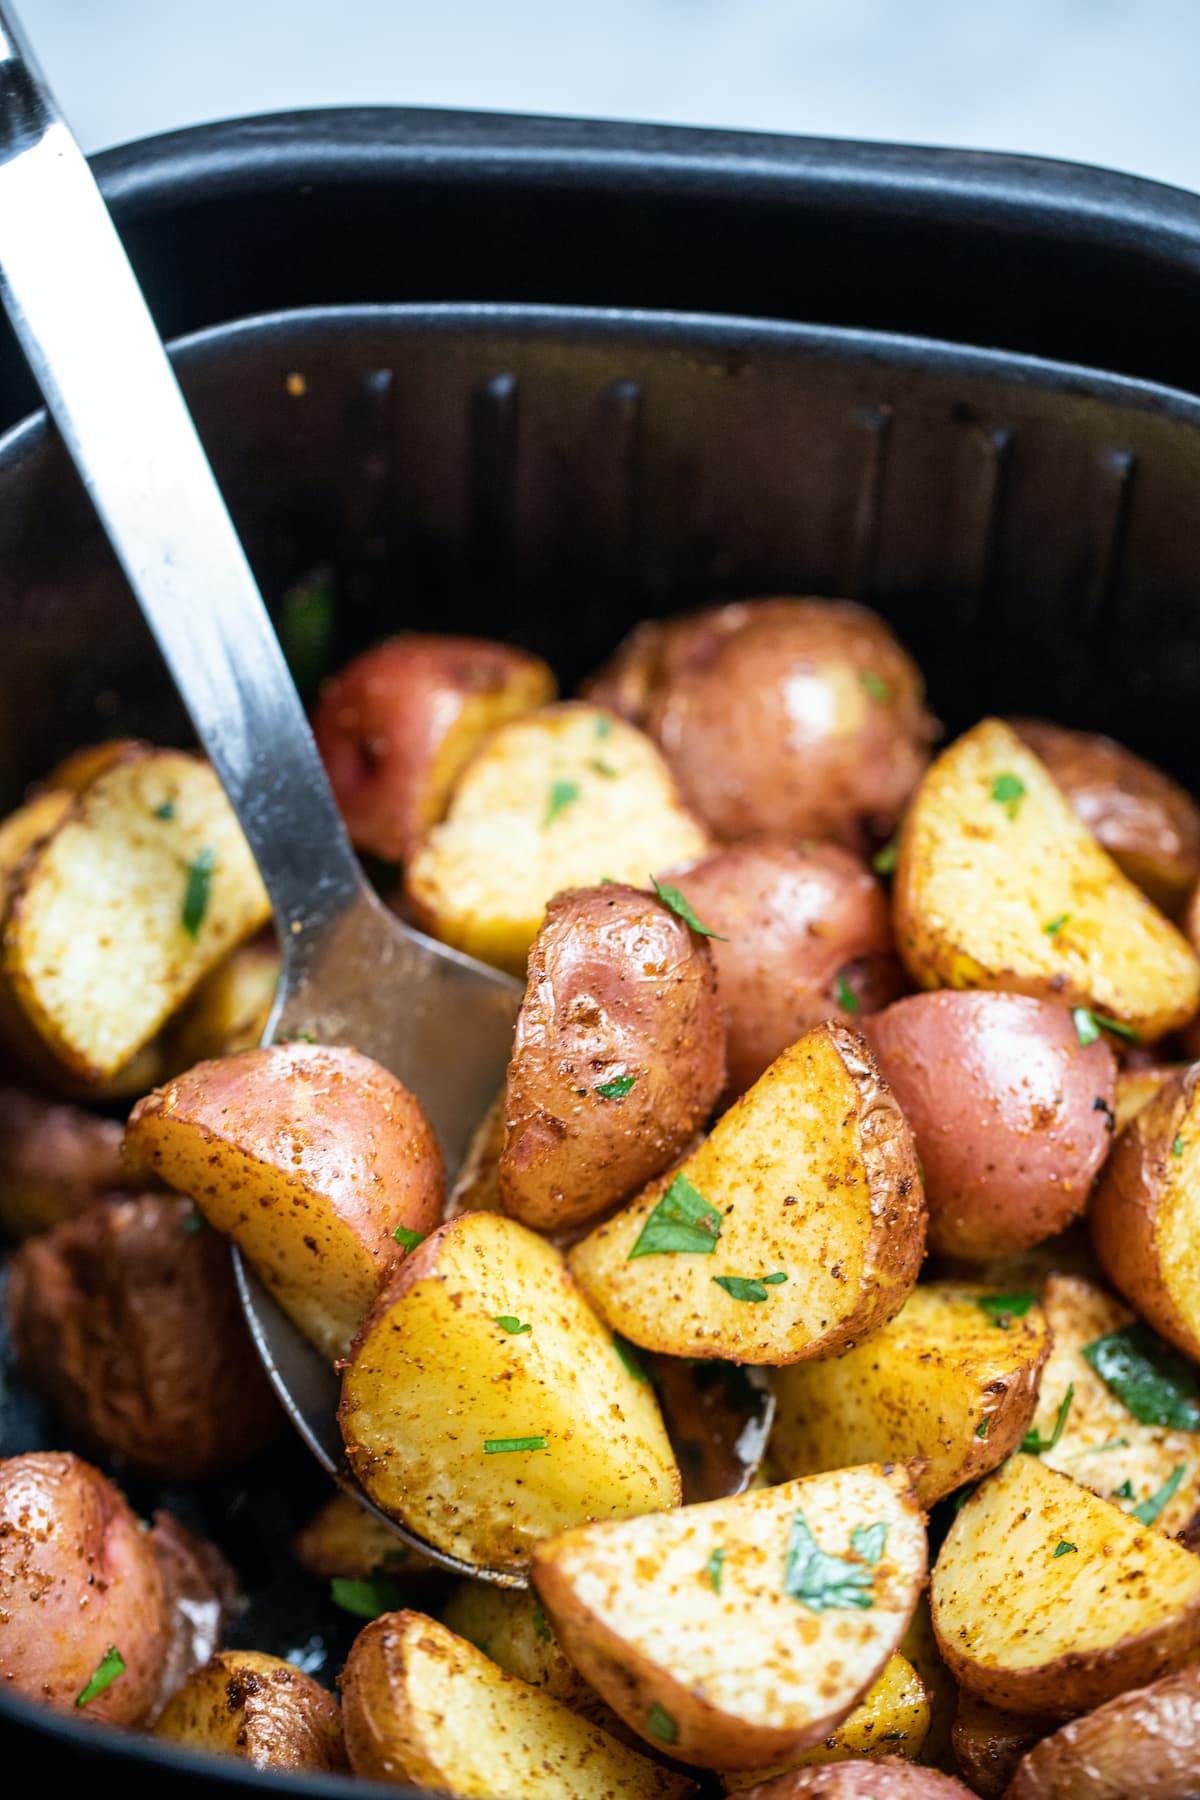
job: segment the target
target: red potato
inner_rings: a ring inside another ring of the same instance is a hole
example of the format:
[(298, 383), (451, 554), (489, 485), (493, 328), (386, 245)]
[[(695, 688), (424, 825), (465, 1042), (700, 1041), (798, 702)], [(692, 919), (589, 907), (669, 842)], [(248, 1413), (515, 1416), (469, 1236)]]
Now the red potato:
[(120, 1156), (122, 1129), (115, 1121), (16, 1088), (0, 1088), (0, 1228), (18, 1239), (46, 1229), (84, 1210), (106, 1193), (125, 1185)]
[(214, 1544), (191, 1534), (170, 1513), (156, 1512), (149, 1539), (163, 1578), (167, 1633), (157, 1696), (152, 1716), (156, 1716), (179, 1687), (219, 1649), (228, 1619), (238, 1594), (235, 1574)]
[(1123, 1694), (1042, 1739), (1022, 1760), (1005, 1792), (1005, 1800), (1153, 1800), (1193, 1800), (1200, 1778), (1200, 1668), (1192, 1666), (1146, 1686)]
[(988, 1800), (998, 1800), (1023, 1757), (1047, 1732), (1047, 1722), (992, 1707), (963, 1690), (959, 1692), (952, 1734), (953, 1751), (960, 1770), (974, 1792)]
[(952, 1776), (901, 1759), (886, 1758), (853, 1760), (796, 1770), (744, 1791), (739, 1800), (973, 1800), (972, 1791)]
[(1103, 1037), (1083, 1046), (1070, 1011), (1059, 1003), (992, 991), (940, 991), (910, 997), (863, 1021), (861, 1028), (912, 1129), (924, 1175), (929, 1218), (928, 1243), (935, 1252), (977, 1260), (1026, 1249), (1061, 1231), (1083, 1212), (1093, 1180), (1110, 1150), (1116, 1071), (1116, 1057)]
[(725, 1079), (725, 1037), (709, 945), (664, 904), (636, 888), (612, 882), (601, 887), (569, 890), (553, 899), (530, 954), (526, 991), (518, 1019), (505, 1093), (505, 1141), (497, 1172), (504, 1210), (532, 1227), (557, 1232), (606, 1212), (673, 1162), (708, 1121)]
[(376, 644), (323, 685), (313, 721), (314, 733), (352, 841), (362, 850), (388, 861), (406, 861), (416, 843), (443, 815), (455, 779), (483, 737), (499, 724), (553, 701), (556, 689), (553, 673), (541, 659), (509, 645), (466, 637), (414, 634)]
[[(92, 1722), (135, 1726), (145, 1721), (155, 1703), (168, 1640), (163, 1577), (150, 1539), (116, 1488), (89, 1464), (70, 1454), (34, 1453), (0, 1461), (0, 1686)], [(79, 1699), (114, 1648), (125, 1665), (109, 1685), (76, 1710)]]
[(154, 1724), (154, 1736), (209, 1755), (235, 1757), (259, 1769), (323, 1772), (346, 1769), (346, 1760), (339, 1707), (335, 1698), (299, 1667), (273, 1656), (246, 1650), (228, 1650), (215, 1655), (177, 1690)]
[(894, 949), (889, 906), (882, 887), (859, 857), (833, 843), (796, 846), (781, 838), (763, 837), (720, 850), (668, 879), (682, 890), (701, 922), (722, 937), (710, 939), (726, 1021), (728, 1074), (726, 1100), (746, 1092), (783, 1050), (824, 1019), (837, 1018), (848, 1024), (895, 1001), (907, 985)]

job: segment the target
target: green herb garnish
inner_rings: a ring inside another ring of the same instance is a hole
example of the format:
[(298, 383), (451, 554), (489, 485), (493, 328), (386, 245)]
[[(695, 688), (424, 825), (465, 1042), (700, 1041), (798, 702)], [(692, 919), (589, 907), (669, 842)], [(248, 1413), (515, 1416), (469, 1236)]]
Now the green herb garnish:
[(613, 1347), (621, 1363), (635, 1381), (644, 1382), (648, 1380), (648, 1375), (633, 1346), (618, 1333), (613, 1332)]
[(484, 1440), (484, 1449), (486, 1454), (504, 1454), (518, 1452), (529, 1452), (546, 1449), (549, 1445), (543, 1436), (506, 1439)]
[(184, 897), (181, 910), (181, 920), (183, 928), (191, 938), (196, 939), (209, 904), (212, 877), (216, 867), (216, 852), (211, 848), (203, 848), (187, 867)]
[(153, 816), (159, 821), (172, 821), (176, 816), (176, 808), (173, 799), (167, 799), (154, 809)]
[(1050, 937), (1055, 937), (1059, 932), (1069, 921), (1071, 915), (1064, 913), (1049, 921), (1042, 928), (1043, 932)]
[(1115, 1019), (1084, 1007), (1072, 1008), (1072, 1016), (1080, 1044), (1086, 1046), (1097, 1040), (1102, 1030), (1135, 1044), (1140, 1041), (1138, 1034), (1133, 1028)]
[(590, 766), (593, 771), (602, 776), (609, 779), (619, 778), (619, 770), (600, 757), (590, 759)]
[(631, 1260), (651, 1254), (682, 1253), (711, 1254), (720, 1235), (721, 1215), (682, 1174), (677, 1174), (663, 1196), (650, 1213), (627, 1259)]
[(278, 637), (295, 684), (306, 702), (311, 699), (330, 664), (334, 637), (335, 612), (332, 579), (328, 571), (319, 570), (293, 585), (283, 595), (279, 612)]
[(414, 1230), (403, 1225), (398, 1225), (393, 1229), (392, 1236), (406, 1251), (411, 1252), (424, 1241), (427, 1234)]
[(678, 1728), (674, 1719), (658, 1702), (654, 1702), (649, 1709), (646, 1718), (646, 1730), (650, 1735), (667, 1744), (674, 1744), (678, 1738)]
[(1031, 1428), (1026, 1434), (1021, 1445), (1022, 1452), (1033, 1455), (1040, 1455), (1054, 1449), (1061, 1439), (1074, 1397), (1074, 1383), (1068, 1387), (1056, 1413), (1054, 1424), (1049, 1438), (1042, 1438), (1035, 1428)]
[(563, 812), (573, 803), (578, 800), (580, 791), (577, 783), (570, 780), (559, 779), (554, 781), (552, 785), (546, 811), (542, 823), (542, 830), (548, 829)]
[(1008, 1330), (1013, 1318), (1022, 1318), (1036, 1301), (1035, 1293), (1018, 1292), (981, 1296), (977, 1302), (978, 1306), (999, 1328)]
[(532, 1328), (531, 1323), (522, 1321), (513, 1315), (497, 1315), (493, 1321), (509, 1335), (519, 1335), (531, 1332)]
[(114, 1646), (110, 1646), (92, 1676), (73, 1702), (77, 1708), (82, 1708), (108, 1688), (127, 1668), (120, 1651)]
[(1127, 1478), (1117, 1489), (1113, 1491), (1112, 1498), (1134, 1499), (1135, 1493), (1131, 1481)]
[(861, 671), (860, 676), (860, 681), (863, 688), (873, 701), (884, 702), (890, 698), (891, 692), (890, 686), (887, 681), (873, 671)]
[(975, 1433), (976, 1437), (981, 1439), (987, 1436), (991, 1421), (990, 1415), (982, 1419)]
[(1184, 1146), (1182, 1137), (1177, 1134), (1173, 1141), (1172, 1150), (1173, 1157), (1182, 1158), (1184, 1151)]
[(712, 1280), (736, 1301), (754, 1303), (766, 1301), (769, 1297), (766, 1287), (783, 1283), (789, 1279), (784, 1271), (778, 1271), (758, 1278), (747, 1278), (732, 1276), (714, 1276)]
[(704, 1566), (704, 1573), (708, 1576), (714, 1593), (720, 1593), (722, 1584), (723, 1568), (726, 1553), (723, 1548), (715, 1548), (710, 1554)]
[(621, 1099), (627, 1096), (635, 1084), (636, 1076), (626, 1074), (614, 1078), (595, 1087), (592, 1092), (605, 1099)]
[(873, 1567), (877, 1565), (882, 1557), (888, 1533), (888, 1527), (885, 1521), (878, 1521), (871, 1525), (855, 1527), (851, 1535), (851, 1548)]
[(204, 1214), (194, 1207), (184, 1220), (183, 1229), (186, 1235), (197, 1235), (208, 1229), (208, 1222)]
[(722, 941), (728, 941), (727, 937), (705, 926), (697, 917), (683, 893), (676, 887), (659, 882), (654, 876), (650, 877), (658, 899), (684, 921), (697, 934)]
[(601, 715), (596, 718), (595, 725), (595, 736), (601, 739), (606, 738), (612, 733), (612, 720), (607, 715)]
[[(793, 1517), (784, 1575), (784, 1592), (817, 1613), (830, 1609), (870, 1609), (873, 1605), (873, 1568), (864, 1561), (852, 1561), (821, 1550), (801, 1514), (797, 1512)], [(863, 1544), (874, 1543), (879, 1526), (857, 1529), (852, 1539), (855, 1549), (864, 1555)]]
[(1065, 1540), (1061, 1540), (1058, 1544), (1053, 1553), (1053, 1558), (1057, 1559), (1065, 1555), (1073, 1553), (1078, 1553), (1077, 1546)]
[(373, 1619), (384, 1613), (398, 1610), (404, 1607), (404, 1597), (400, 1588), (390, 1577), (380, 1573), (368, 1579), (332, 1578), (330, 1585), (330, 1596), (333, 1602), (344, 1611), (366, 1619)]
[(860, 1008), (859, 999), (847, 982), (844, 975), (839, 973), (835, 986), (835, 993), (837, 1005), (843, 1010), (853, 1014), (858, 1012)]
[(1153, 1525), (1174, 1495), (1184, 1478), (1186, 1471), (1186, 1465), (1177, 1465), (1161, 1488), (1145, 1501), (1130, 1509), (1130, 1515), (1149, 1527)]
[(535, 1598), (533, 1603), (532, 1614), (532, 1624), (536, 1635), (542, 1642), (549, 1643), (552, 1638), (552, 1632), (540, 1601)]
[(1080, 1353), (1131, 1414), (1141, 1423), (1192, 1431), (1200, 1430), (1200, 1381), (1195, 1370), (1141, 1321), (1136, 1321), (1082, 1348)]
[(1027, 791), (1023, 782), (1015, 775), (1010, 772), (1004, 772), (993, 780), (990, 792), (992, 800), (1005, 806), (1010, 821), (1016, 819), (1020, 801)]
[(887, 876), (893, 874), (897, 866), (899, 849), (899, 831), (888, 842), (875, 852), (871, 860), (873, 869), (879, 876)]

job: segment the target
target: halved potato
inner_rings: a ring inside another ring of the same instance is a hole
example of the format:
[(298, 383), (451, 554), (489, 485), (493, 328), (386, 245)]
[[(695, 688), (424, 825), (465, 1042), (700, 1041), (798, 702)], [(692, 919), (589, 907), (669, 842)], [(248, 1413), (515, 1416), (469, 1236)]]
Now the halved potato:
[(445, 1172), (435, 1136), (416, 1098), (391, 1073), (353, 1049), (292, 1041), (199, 1064), (136, 1104), (126, 1129), (125, 1150), (128, 1167), (148, 1169), (191, 1198), (216, 1228), (234, 1238), (296, 1325), (332, 1360), (344, 1354), (368, 1307), (407, 1251), (394, 1234), (428, 1233), (441, 1218)]
[(953, 1745), (959, 1768), (974, 1792), (988, 1800), (996, 1800), (1005, 1793), (1010, 1779), (1024, 1755), (1047, 1732), (1048, 1722), (990, 1706), (964, 1691), (960, 1693), (953, 1729)]
[(629, 1726), (682, 1761), (723, 1769), (755, 1769), (821, 1743), (863, 1697), (898, 1646), (924, 1581), (926, 1562), (924, 1523), (905, 1467), (866, 1465), (653, 1516), (575, 1529), (534, 1548), (532, 1579), (572, 1662)]
[(290, 1547), (298, 1563), (311, 1574), (324, 1579), (367, 1580), (378, 1573), (423, 1575), (435, 1565), (397, 1536), (393, 1529), (347, 1492), (335, 1492), (295, 1536)]
[(406, 892), (419, 923), (434, 935), (482, 959), (521, 975), (549, 899), (563, 888), (592, 886), (607, 878), (644, 886), (650, 874), (701, 856), (709, 846), (704, 831), (684, 807), (661, 754), (644, 734), (599, 708), (564, 702), (505, 724), (491, 736), (460, 776), (443, 823), (435, 826), (415, 852), (406, 872)]
[(915, 1481), (919, 1502), (926, 1507), (1000, 1463), (1022, 1441), (1037, 1402), (1038, 1378), (1051, 1344), (1044, 1314), (1034, 1305), (1017, 1317), (1002, 1310), (1005, 1297), (987, 1289), (940, 1283), (916, 1287), (894, 1319), (864, 1342), (839, 1357), (794, 1365), (776, 1377), (777, 1412), (770, 1443), (771, 1457), (783, 1476), (794, 1477), (885, 1458), (925, 1459)]
[(275, 999), (280, 973), (280, 953), (273, 938), (260, 936), (240, 946), (202, 981), (178, 1016), (167, 1029), (165, 1051), (172, 1069), (186, 1069), (198, 1062), (260, 1046)]
[(1200, 1758), (1200, 1668), (1192, 1667), (1118, 1697), (1044, 1738), (1023, 1758), (1006, 1792), (1005, 1800), (1131, 1800), (1191, 1800), (1196, 1793)]
[(582, 1240), (570, 1253), (570, 1265), (589, 1298), (615, 1328), (641, 1347), (675, 1355), (777, 1365), (830, 1354), (880, 1329), (899, 1309), (914, 1284), (925, 1244), (922, 1191), (910, 1129), (857, 1032), (828, 1021), (784, 1052), (684, 1161)]
[(757, 1771), (727, 1771), (722, 1778), (726, 1793), (734, 1793), (795, 1769), (875, 1755), (914, 1759), (919, 1755), (930, 1724), (930, 1701), (918, 1674), (901, 1654), (895, 1653), (862, 1700), (820, 1744), (779, 1765)]
[(475, 1565), (520, 1569), (538, 1540), (583, 1521), (656, 1511), (679, 1502), (679, 1474), (649, 1382), (636, 1380), (618, 1355), (609, 1332), (588, 1308), (555, 1248), (515, 1221), (495, 1214), (473, 1214), (446, 1223), (407, 1260), (368, 1316), (345, 1371), (339, 1416), (350, 1465), (375, 1503), (427, 1541)]
[(239, 1758), (257, 1768), (326, 1771), (346, 1768), (346, 1759), (337, 1700), (307, 1674), (294, 1665), (273, 1656), (246, 1650), (220, 1651), (177, 1690), (154, 1723), (154, 1735), (194, 1750)]
[(1189, 1022), (1200, 1004), (1200, 963), (1183, 937), (1117, 867), (1078, 818), (1043, 766), (1007, 725), (988, 718), (956, 741), (928, 770), (904, 819), (893, 896), (898, 947), (914, 978), (924, 987), (987, 988), (1055, 998), (1096, 1011), (1148, 1040)]
[(212, 769), (196, 757), (174, 751), (128, 751), (101, 771), (78, 796), (52, 834), (24, 859), (15, 878), (4, 935), (4, 968), (17, 1002), (40, 1037), (68, 1071), (97, 1083), (115, 1074), (147, 1043), (211, 968), (268, 920), (271, 906), (245, 841)]
[(617, 1741), (543, 1691), (502, 1670), (463, 1638), (422, 1614), (404, 1610), (376, 1618), (356, 1638), (341, 1678), (346, 1743), (352, 1769), (359, 1776), (468, 1800), (492, 1800), (499, 1795), (536, 1800), (681, 1800), (695, 1784)]
[(952, 1523), (933, 1570), (931, 1589), (933, 1622), (944, 1658), (962, 1686), (982, 1700), (1012, 1711), (1059, 1718), (1078, 1713), (1188, 1661), (1200, 1648), (1200, 1559), (1033, 1457), (1019, 1453), (986, 1479), (967, 1500)]
[(1088, 1209), (1093, 1244), (1106, 1276), (1158, 1332), (1193, 1360), (1200, 1360), (1200, 1263), (1196, 1251), (1200, 1229), (1200, 1066), (1196, 1064), (1166, 1083), (1119, 1137)]

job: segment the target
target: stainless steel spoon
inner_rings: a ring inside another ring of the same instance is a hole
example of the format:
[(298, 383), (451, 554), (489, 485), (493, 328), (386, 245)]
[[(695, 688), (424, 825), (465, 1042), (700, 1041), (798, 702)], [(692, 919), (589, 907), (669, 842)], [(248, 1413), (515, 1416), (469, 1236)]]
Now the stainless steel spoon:
[[(417, 1093), (436, 1131), (451, 1175), (504, 1076), (521, 989), (516, 981), (408, 928), (381, 905), (361, 875), (273, 628), (142, 294), (94, 179), (47, 86), (0, 7), (0, 296), (50, 410), (253, 852), (272, 903), (284, 959), (278, 997), (264, 1041), (305, 1032), (321, 1042), (352, 1044), (384, 1065)], [(346, 1469), (336, 1418), (339, 1378), (289, 1321), (235, 1251), (237, 1279), (251, 1333), (290, 1420), (331, 1475), (371, 1506)], [(386, 1519), (399, 1537), (443, 1566), (509, 1585), (524, 1585), (523, 1574), (466, 1565)], [(749, 1389), (746, 1442), (760, 1445), (768, 1396)], [(716, 1481), (724, 1493), (747, 1484), (753, 1465), (736, 1456)], [(731, 1452), (742, 1438), (734, 1420), (727, 1433)]]

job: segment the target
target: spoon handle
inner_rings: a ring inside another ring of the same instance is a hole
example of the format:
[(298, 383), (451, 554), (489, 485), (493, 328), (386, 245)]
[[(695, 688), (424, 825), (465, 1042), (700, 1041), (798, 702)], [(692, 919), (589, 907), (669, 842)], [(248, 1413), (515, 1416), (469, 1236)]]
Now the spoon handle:
[(302, 707), (259, 591), (130, 263), (85, 158), (0, 7), (0, 297), (191, 719), (243, 828), (273, 904), (280, 936), (292, 959), (301, 962), (328, 923), (363, 893), (363, 884)]

